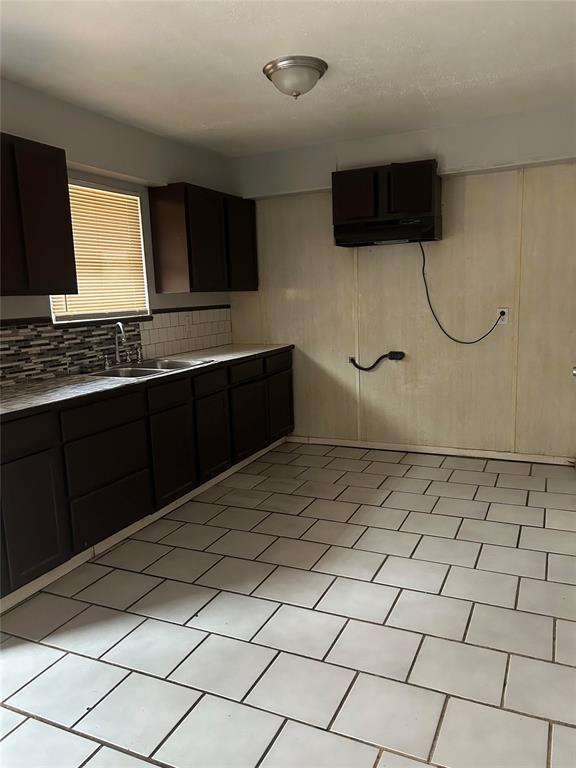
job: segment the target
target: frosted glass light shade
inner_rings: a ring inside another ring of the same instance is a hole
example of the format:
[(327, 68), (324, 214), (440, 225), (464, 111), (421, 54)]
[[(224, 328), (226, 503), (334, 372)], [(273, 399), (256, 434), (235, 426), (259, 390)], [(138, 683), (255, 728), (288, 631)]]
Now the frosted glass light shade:
[(301, 95), (310, 91), (327, 70), (327, 64), (323, 60), (306, 56), (287, 56), (272, 61), (265, 65), (263, 72), (272, 82), (280, 92), (297, 98)]

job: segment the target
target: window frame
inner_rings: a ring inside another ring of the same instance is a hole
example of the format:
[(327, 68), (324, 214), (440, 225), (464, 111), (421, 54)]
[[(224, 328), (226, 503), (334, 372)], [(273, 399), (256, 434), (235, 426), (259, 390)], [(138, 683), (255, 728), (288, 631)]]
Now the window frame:
[(50, 314), (52, 325), (58, 327), (113, 323), (119, 320), (125, 322), (139, 322), (152, 319), (150, 279), (151, 238), (149, 232), (148, 197), (148, 190), (146, 186), (113, 179), (96, 177), (69, 169), (68, 186), (80, 186), (93, 189), (134, 196), (139, 198), (140, 228), (140, 234), (142, 246), (142, 261), (147, 312), (134, 313), (128, 310), (124, 312), (118, 312), (113, 315), (96, 317), (91, 315), (79, 316), (59, 320), (55, 317), (52, 299), (53, 294), (49, 295)]

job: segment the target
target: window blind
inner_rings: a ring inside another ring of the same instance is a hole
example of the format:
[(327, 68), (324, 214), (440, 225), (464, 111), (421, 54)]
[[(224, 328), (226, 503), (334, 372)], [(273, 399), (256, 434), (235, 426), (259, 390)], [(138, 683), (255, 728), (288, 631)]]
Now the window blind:
[(53, 318), (57, 322), (148, 314), (148, 304), (141, 225), (140, 197), (137, 195), (71, 184), (69, 187), (74, 245), (78, 285), (78, 294), (51, 296)]

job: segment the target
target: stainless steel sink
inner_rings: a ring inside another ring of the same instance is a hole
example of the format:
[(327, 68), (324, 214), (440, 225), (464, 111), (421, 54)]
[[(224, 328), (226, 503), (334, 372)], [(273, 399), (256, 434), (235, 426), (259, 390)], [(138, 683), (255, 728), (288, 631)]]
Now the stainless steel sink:
[(155, 369), (139, 367), (120, 367), (107, 369), (90, 374), (91, 375), (97, 377), (131, 378), (135, 378), (158, 375), (164, 372), (164, 369), (155, 368)]
[(146, 360), (138, 364), (138, 368), (159, 369), (164, 370), (185, 369), (207, 364), (214, 361), (211, 359), (202, 359), (187, 361), (182, 360), (160, 359), (155, 360)]

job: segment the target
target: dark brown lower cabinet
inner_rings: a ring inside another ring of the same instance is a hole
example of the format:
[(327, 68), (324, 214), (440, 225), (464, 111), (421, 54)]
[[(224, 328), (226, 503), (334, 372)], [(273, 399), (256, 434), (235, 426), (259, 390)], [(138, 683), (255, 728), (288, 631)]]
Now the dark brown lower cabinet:
[(195, 418), (198, 458), (199, 480), (203, 482), (217, 475), (231, 465), (231, 454), (230, 423), (227, 391), (222, 391), (195, 401)]
[(3, 597), (12, 590), (10, 582), (7, 559), (4, 529), (3, 531), (3, 524), (0, 528), (0, 597)]
[(182, 496), (194, 488), (197, 483), (193, 414), (192, 405), (179, 406), (150, 416), (151, 447), (156, 504), (159, 508)]
[(233, 439), (233, 453), (235, 461), (240, 461), (266, 446), (269, 441), (268, 436), (268, 419), (267, 386), (265, 380), (259, 380), (230, 389), (231, 415), (231, 428)]
[(149, 470), (145, 469), (97, 491), (71, 501), (70, 510), (74, 552), (79, 552), (101, 541), (142, 518), (154, 512), (151, 478)]
[(74, 497), (86, 494), (146, 467), (149, 461), (146, 425), (145, 420), (140, 420), (69, 443), (65, 446), (66, 468), (70, 495)]
[(294, 426), (293, 415), (292, 376), (291, 370), (287, 370), (269, 377), (267, 381), (268, 387), (269, 431), (270, 442), (274, 441), (287, 434), (293, 431)]
[(70, 527), (64, 479), (63, 464), (60, 449), (54, 448), (2, 465), (2, 517), (8, 574), (11, 590), (15, 589), (29, 582), (68, 559), (71, 555)]
[(266, 357), (258, 356), (190, 376), (180, 376), (116, 396), (90, 397), (62, 408), (6, 420), (2, 423), (1, 469), (2, 491), (0, 528), (1, 588), (2, 596), (20, 587), (69, 559), (73, 553), (81, 552), (182, 497), (198, 486), (293, 430), (291, 353), (284, 351)]

